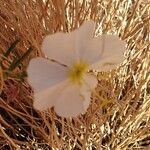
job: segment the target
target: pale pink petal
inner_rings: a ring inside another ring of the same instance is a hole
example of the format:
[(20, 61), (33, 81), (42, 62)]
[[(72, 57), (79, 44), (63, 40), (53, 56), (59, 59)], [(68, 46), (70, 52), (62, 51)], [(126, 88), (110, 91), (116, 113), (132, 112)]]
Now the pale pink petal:
[(66, 68), (62, 66), (43, 58), (35, 58), (31, 60), (27, 69), (28, 76), (28, 80), (31, 85), (33, 88), (35, 92), (40, 92), (66, 79), (67, 77), (66, 72), (67, 74)]
[(59, 98), (61, 91), (63, 91), (64, 88), (68, 82), (66, 80), (64, 81), (59, 83), (55, 85), (48, 88), (41, 92), (35, 92), (34, 95), (34, 102), (33, 104), (34, 108), (39, 110), (42, 111), (46, 110), (54, 106), (56, 102)]
[[(103, 35), (100, 37), (98, 37), (93, 40), (93, 44), (91, 44), (87, 45), (87, 52), (85, 57), (90, 61), (90, 64), (93, 64), (91, 68), (94, 69), (98, 69), (100, 71), (109, 71), (110, 69), (114, 69), (116, 66), (122, 62), (123, 62), (125, 49), (125, 42), (120, 40), (117, 36), (113, 35)], [(91, 53), (90, 51), (91, 49)]]
[(85, 48), (89, 41), (89, 40), (93, 38), (94, 29), (94, 25), (95, 25), (93, 21), (87, 21), (83, 23), (78, 29), (73, 32), (74, 40), (75, 47), (77, 51), (79, 59), (82, 59), (83, 54), (87, 52), (86, 51)]
[(82, 54), (86, 45), (87, 45), (87, 41), (92, 38), (94, 31), (94, 22), (92, 21), (87, 21), (85, 22), (77, 29), (73, 32), (74, 39), (75, 45), (75, 47), (78, 51), (79, 57), (83, 55)]
[[(55, 102), (58, 96), (58, 95), (57, 93), (53, 93), (53, 90), (52, 90), (49, 89), (45, 90), (41, 92), (35, 93), (34, 97), (34, 101), (33, 104), (34, 108), (41, 111), (46, 110), (49, 108), (50, 108), (54, 106), (54, 102)], [(58, 90), (57, 92), (59, 92)]]
[(56, 102), (54, 107), (56, 112), (59, 116), (66, 117), (76, 117), (84, 111), (83, 103), (83, 99), (81, 95), (80, 96), (80, 91), (79, 87), (74, 85), (68, 84), (61, 93), (60, 97), (59, 98)]
[(81, 24), (79, 28), (75, 30), (73, 34), (75, 34), (75, 36), (78, 37), (77, 40), (80, 40), (78, 41), (82, 43), (82, 41), (85, 41), (86, 43), (87, 39), (91, 39), (93, 35), (94, 31), (94, 27), (95, 25), (94, 21), (91, 20), (89, 21), (84, 22), (82, 25)]
[(80, 56), (81, 58), (82, 59), (86, 61), (87, 61), (88, 64), (92, 64), (96, 62), (101, 59), (103, 45), (103, 41), (102, 37), (94, 37), (96, 38), (91, 38), (91, 39), (86, 41), (86, 43), (84, 47), (81, 51), (82, 51)]
[(83, 49), (87, 43), (86, 41), (91, 38), (93, 33), (94, 27), (94, 22), (92, 21), (88, 21), (84, 23), (83, 23), (80, 27), (70, 33), (54, 33), (56, 34), (46, 36), (42, 44), (42, 49), (45, 54), (46, 55), (51, 59), (57, 60), (58, 61), (63, 64), (68, 65), (72, 64), (77, 60), (80, 55), (79, 53), (83, 51)]
[(113, 55), (116, 56), (116, 55), (121, 57), (117, 59), (119, 60), (117, 61), (121, 62), (124, 57), (123, 56), (123, 55), (125, 51), (126, 47), (125, 48), (126, 44), (124, 40), (123, 42), (117, 35), (102, 35), (102, 37), (104, 40), (104, 46), (102, 54), (102, 57), (106, 58), (107, 57), (112, 57)]
[(63, 64), (68, 65), (72, 64), (72, 61), (76, 59), (77, 57), (76, 51), (74, 45), (74, 36), (73, 38), (72, 33), (62, 33), (58, 32), (60, 33), (51, 34), (46, 36), (43, 41), (42, 45), (42, 49), (45, 54), (48, 58), (53, 59)]
[(89, 67), (91, 69), (97, 70), (100, 71), (111, 71), (113, 69), (117, 68), (122, 61), (123, 63), (123, 57), (122, 60), (121, 58), (119, 62), (118, 58), (119, 56), (118, 55), (114, 55), (114, 56), (106, 58), (102, 58), (100, 61), (96, 61), (98, 62), (94, 64)]
[(83, 83), (80, 90), (82, 95), (84, 98), (84, 110), (88, 110), (87, 109), (89, 106), (91, 99), (91, 95), (95, 90), (96, 86), (98, 83), (97, 79), (95, 78), (97, 77), (89, 73), (85, 75), (84, 78)]

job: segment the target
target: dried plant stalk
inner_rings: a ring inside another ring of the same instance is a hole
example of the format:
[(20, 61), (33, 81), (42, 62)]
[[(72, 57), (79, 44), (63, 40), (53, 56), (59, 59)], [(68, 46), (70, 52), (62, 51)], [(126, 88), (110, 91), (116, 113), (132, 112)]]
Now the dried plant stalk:
[[(150, 123), (149, 119), (150, 115), (150, 42), (150, 2), (142, 0), (90, 0), (47, 0), (43, 1), (37, 0), (0, 0), (0, 49), (2, 64), (2, 68), (0, 71), (0, 88), (1, 92), (0, 105), (0, 149), (19, 149), (23, 150), (38, 149), (71, 149), (76, 150), (81, 149), (110, 150), (150, 149)], [(120, 38), (127, 42), (127, 48), (125, 54), (126, 58), (122, 65), (116, 70), (106, 73), (98, 73), (97, 77), (99, 81), (95, 94), (93, 93), (90, 107), (85, 115), (81, 115), (77, 118), (69, 119), (61, 118), (56, 115), (53, 109), (49, 110), (49, 113), (41, 113), (37, 111), (32, 107), (33, 101), (33, 92), (25, 77), (25, 71), (30, 59), (37, 56), (43, 56), (41, 49), (41, 42), (45, 35), (60, 31), (69, 32), (79, 27), (84, 21), (90, 19), (94, 20), (97, 25), (95, 31), (95, 35), (97, 36), (103, 33), (119, 34)], [(5, 54), (12, 44), (18, 39), (20, 40), (13, 51), (4, 59)], [(12, 71), (8, 71), (14, 59), (18, 59), (23, 58)], [(22, 57), (31, 46), (33, 50), (27, 57)]]

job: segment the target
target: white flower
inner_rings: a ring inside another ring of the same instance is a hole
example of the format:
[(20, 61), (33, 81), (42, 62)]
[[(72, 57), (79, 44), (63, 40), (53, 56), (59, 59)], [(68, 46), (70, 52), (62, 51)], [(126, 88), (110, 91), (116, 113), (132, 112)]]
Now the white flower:
[[(49, 59), (41, 58), (36, 58), (31, 60), (29, 66), (27, 70), (28, 74), (28, 79), (30, 83), (34, 90), (34, 107), (39, 110), (45, 110), (49, 108), (53, 107), (58, 115), (66, 117), (75, 117), (81, 113), (85, 113), (89, 105), (90, 101), (91, 93), (94, 89), (97, 83), (96, 78), (87, 71), (90, 69), (99, 69), (99, 71), (107, 71), (114, 68), (118, 64), (123, 61), (123, 53), (125, 49), (125, 43), (116, 36), (110, 35), (103, 35), (99, 37), (93, 38), (94, 28), (94, 23), (91, 21), (87, 21), (89, 22), (84, 23), (80, 28), (70, 33), (58, 33), (51, 35), (46, 36), (42, 44), (42, 49), (43, 51)], [(49, 61), (54, 60), (56, 61)]]

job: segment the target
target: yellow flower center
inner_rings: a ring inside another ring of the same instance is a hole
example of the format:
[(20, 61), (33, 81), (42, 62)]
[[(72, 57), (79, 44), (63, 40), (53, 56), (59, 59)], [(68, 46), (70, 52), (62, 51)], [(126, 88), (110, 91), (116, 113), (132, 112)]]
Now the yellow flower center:
[(79, 62), (73, 64), (71, 68), (69, 70), (69, 79), (74, 83), (81, 84), (82, 78), (83, 80), (83, 75), (87, 72), (88, 68), (88, 64), (87, 63), (83, 61), (79, 61)]

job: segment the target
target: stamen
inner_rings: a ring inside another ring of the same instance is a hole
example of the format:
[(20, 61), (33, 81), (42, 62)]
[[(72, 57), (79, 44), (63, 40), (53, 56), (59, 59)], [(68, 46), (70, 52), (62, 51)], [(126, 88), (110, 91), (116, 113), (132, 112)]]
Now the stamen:
[(69, 76), (70, 80), (74, 83), (81, 84), (82, 78), (83, 80), (83, 76), (88, 70), (88, 64), (82, 61), (76, 63), (75, 62), (69, 70)]

